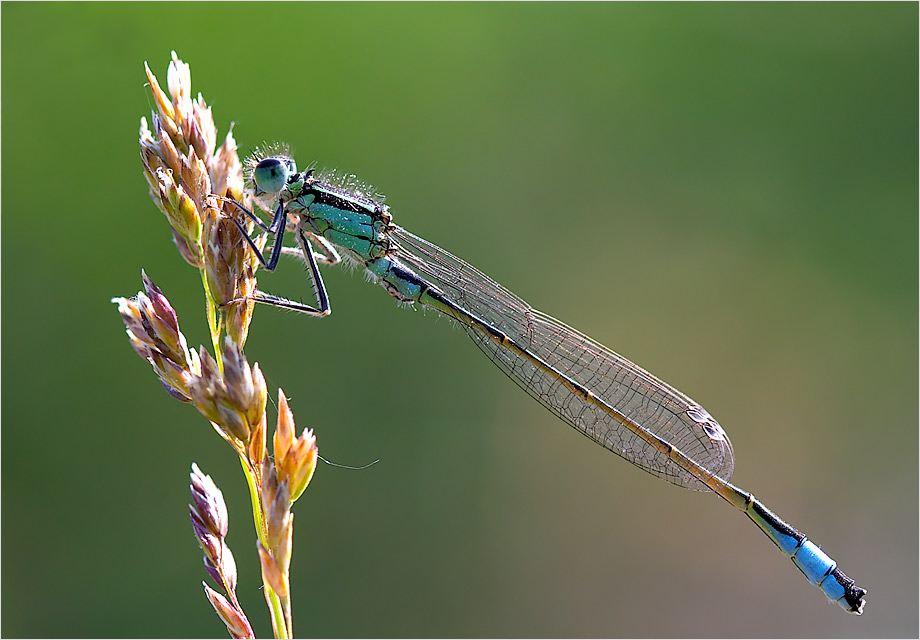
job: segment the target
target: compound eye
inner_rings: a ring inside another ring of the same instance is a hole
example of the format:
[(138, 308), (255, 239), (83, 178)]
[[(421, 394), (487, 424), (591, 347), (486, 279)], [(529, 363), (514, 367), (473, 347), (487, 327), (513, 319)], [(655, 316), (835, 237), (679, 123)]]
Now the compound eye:
[(256, 166), (253, 172), (253, 179), (257, 187), (262, 190), (269, 193), (279, 193), (285, 186), (288, 179), (292, 172), (292, 163), (289, 159), (275, 158), (267, 158), (260, 161)]

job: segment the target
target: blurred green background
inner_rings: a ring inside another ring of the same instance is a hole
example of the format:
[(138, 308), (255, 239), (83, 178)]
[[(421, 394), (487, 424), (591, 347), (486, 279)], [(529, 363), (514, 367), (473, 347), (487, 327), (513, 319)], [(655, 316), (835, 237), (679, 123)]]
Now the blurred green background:
[[(818, 542), (869, 592), (867, 614), (857, 619), (830, 605), (747, 519), (713, 496), (681, 490), (643, 473), (573, 432), (514, 386), (443, 318), (399, 307), (380, 289), (339, 267), (324, 270), (335, 313), (322, 321), (258, 308), (246, 352), (289, 397), (299, 425), (315, 427), (321, 453), (340, 464), (381, 463), (361, 473), (322, 466), (297, 509), (293, 579), (296, 631), (309, 636), (794, 636), (915, 637), (918, 633), (918, 105), (917, 4), (644, 5), (622, 4), (4, 4), (2, 8), (3, 172), (2, 635), (7, 636), (225, 636), (200, 589), (204, 573), (186, 512), (189, 463), (196, 461), (223, 488), (231, 513), (230, 543), (240, 568), (239, 595), (260, 636), (269, 636), (246, 489), (234, 455), (194, 409), (171, 400), (129, 346), (111, 297), (136, 293), (143, 267), (170, 297), (191, 345), (208, 342), (198, 275), (179, 258), (141, 175), (137, 144), (138, 119), (153, 108), (142, 66), (146, 59), (164, 85), (171, 48), (192, 67), (193, 88), (211, 104), (222, 137), (231, 122), (243, 152), (268, 139), (291, 142), (299, 162), (353, 171), (385, 192), (396, 222), (474, 263), (524, 298), (645, 366), (704, 404), (730, 433), (737, 457), (736, 481)], [(308, 299), (303, 269), (287, 263), (259, 281), (268, 291)]]

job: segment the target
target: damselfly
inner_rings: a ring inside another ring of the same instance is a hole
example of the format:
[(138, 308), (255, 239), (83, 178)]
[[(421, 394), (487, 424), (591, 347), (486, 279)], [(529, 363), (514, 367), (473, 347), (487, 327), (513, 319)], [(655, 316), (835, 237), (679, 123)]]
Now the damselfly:
[[(684, 394), (599, 343), (536, 309), (461, 259), (395, 225), (383, 200), (359, 184), (338, 183), (311, 170), (299, 172), (285, 149), (250, 160), (248, 184), (258, 204), (273, 215), (270, 225), (235, 201), (230, 201), (275, 241), (267, 260), (238, 220), (237, 224), (267, 270), (274, 270), (282, 253), (296, 253), (305, 260), (316, 297), (316, 307), (260, 292), (252, 296), (256, 301), (316, 316), (326, 316), (331, 308), (317, 263), (335, 264), (343, 257), (360, 266), (399, 301), (432, 308), (458, 322), (488, 357), (525, 391), (579, 432), (649, 473), (681, 487), (715, 493), (748, 516), (794, 563), (808, 579), (847, 612), (862, 614), (867, 591), (855, 585), (820, 548), (746, 492), (728, 483), (734, 468), (733, 448), (724, 430), (708, 412)], [(286, 229), (292, 231), (299, 248), (282, 246)]]

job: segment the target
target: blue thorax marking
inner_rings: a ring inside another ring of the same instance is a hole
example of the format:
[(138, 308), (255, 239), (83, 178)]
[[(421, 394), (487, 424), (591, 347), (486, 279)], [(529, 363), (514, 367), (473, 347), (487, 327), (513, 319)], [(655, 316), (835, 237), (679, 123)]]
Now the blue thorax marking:
[(308, 175), (305, 179), (301, 173), (291, 180), (283, 197), (287, 201), (285, 207), (288, 212), (302, 216), (312, 232), (322, 236), (334, 244), (353, 253), (362, 261), (367, 262), (386, 255), (389, 245), (386, 231), (391, 217), (385, 207), (369, 199), (349, 193), (337, 187), (314, 180)]

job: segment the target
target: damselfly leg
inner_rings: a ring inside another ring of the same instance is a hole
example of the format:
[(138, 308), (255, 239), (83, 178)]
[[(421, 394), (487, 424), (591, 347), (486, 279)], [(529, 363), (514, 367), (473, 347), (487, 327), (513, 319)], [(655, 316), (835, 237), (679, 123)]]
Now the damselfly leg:
[[(217, 196), (216, 197), (233, 205), (241, 211), (268, 235), (273, 236), (273, 245), (268, 261), (243, 224), (235, 216), (231, 218), (263, 267), (271, 272), (275, 269), (282, 253), (298, 256), (305, 261), (317, 304), (316, 307), (258, 290), (249, 298), (256, 302), (318, 317), (324, 317), (331, 312), (328, 296), (317, 262), (328, 264), (335, 264), (341, 260), (340, 256), (328, 242), (304, 231), (302, 221), (298, 222), (293, 231), (298, 243), (298, 248), (282, 246), (287, 220), (287, 214), (280, 200), (270, 226), (265, 224), (258, 216), (233, 199)], [(315, 240), (320, 249), (318, 253), (314, 252), (310, 240)]]

